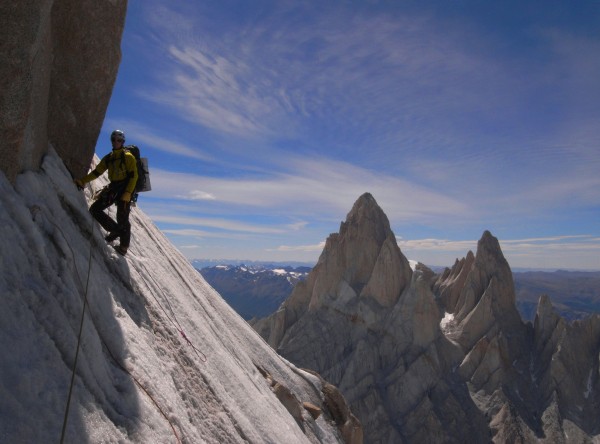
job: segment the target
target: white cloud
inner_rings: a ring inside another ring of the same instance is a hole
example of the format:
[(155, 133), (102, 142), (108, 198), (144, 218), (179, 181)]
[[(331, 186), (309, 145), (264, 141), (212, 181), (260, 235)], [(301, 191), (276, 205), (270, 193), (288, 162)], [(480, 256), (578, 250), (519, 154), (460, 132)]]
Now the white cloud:
[[(512, 239), (499, 239), (501, 249), (511, 267), (531, 267), (533, 263), (540, 268), (574, 268), (596, 270), (600, 270), (600, 244), (597, 237), (586, 235), (566, 235), (534, 238)], [(450, 265), (454, 259), (464, 257), (469, 250), (475, 253), (477, 246), (477, 240), (420, 239), (410, 240), (398, 239), (398, 243), (404, 254), (410, 257), (432, 265)]]
[[(188, 195), (189, 199), (194, 200), (216, 200), (215, 196), (209, 193), (199, 190), (191, 190)], [(186, 198), (185, 196), (182, 198)]]
[(357, 198), (365, 192), (372, 193), (388, 216), (396, 220), (414, 220), (468, 212), (467, 207), (462, 203), (442, 194), (437, 193), (399, 178), (381, 174), (343, 162), (338, 162), (328, 159), (309, 160), (305, 159), (287, 159), (288, 167), (294, 170), (287, 173), (274, 173), (269, 176), (258, 179), (245, 178), (229, 179), (208, 177), (186, 173), (177, 173), (154, 169), (152, 181), (154, 189), (154, 196), (168, 198), (179, 196), (182, 189), (192, 190), (182, 197), (189, 199), (197, 198), (195, 190), (202, 190), (202, 196), (211, 196), (214, 203), (244, 207), (251, 206), (255, 207), (287, 210), (292, 215), (310, 214), (314, 217), (320, 214), (325, 218), (338, 218), (349, 210)]
[[(263, 234), (279, 234), (284, 233), (291, 228), (284, 226), (277, 226), (277, 227), (241, 222), (233, 220), (214, 218), (195, 217), (183, 215), (168, 215), (157, 213), (152, 211), (148, 213), (155, 222), (166, 224), (171, 224), (202, 227), (206, 227), (231, 232), (237, 232)], [(165, 229), (169, 232), (190, 235), (206, 235), (206, 232), (196, 232), (193, 230), (183, 230)]]
[(410, 251), (415, 250), (424, 251), (422, 250), (453, 252), (461, 252), (465, 253), (470, 250), (474, 252), (477, 246), (477, 240), (459, 240), (437, 239), (423, 239), (411, 240), (397, 239), (399, 247), (403, 250)]
[[(507, 251), (528, 250), (534, 247), (540, 250), (571, 249), (591, 249), (600, 251), (600, 243), (598, 243), (598, 239), (590, 235), (566, 235), (562, 236), (554, 236), (533, 238), (515, 239), (498, 239), (503, 251)], [(429, 239), (419, 239), (407, 240), (397, 237), (398, 245), (403, 249), (411, 250), (415, 249), (422, 250), (449, 251), (466, 251), (470, 250), (475, 251), (477, 247), (477, 240), (467, 240)]]
[(187, 241), (193, 240), (197, 241), (202, 240), (202, 241), (209, 240), (246, 241), (252, 236), (245, 232), (217, 231), (210, 231), (194, 229), (163, 229), (162, 231), (166, 234), (174, 237), (172, 241), (177, 242), (181, 239), (185, 239)]
[(291, 252), (315, 252), (322, 251), (325, 245), (325, 241), (312, 245), (298, 245), (294, 246), (282, 245), (274, 249), (267, 249), (267, 251)]
[[(552, 236), (544, 237), (528, 238), (513, 240), (503, 240), (502, 242), (506, 244), (517, 244), (544, 243), (559, 241), (567, 241), (580, 240), (585, 242), (598, 240), (589, 235), (564, 235), (562, 236)], [(600, 245), (597, 246), (600, 248)]]

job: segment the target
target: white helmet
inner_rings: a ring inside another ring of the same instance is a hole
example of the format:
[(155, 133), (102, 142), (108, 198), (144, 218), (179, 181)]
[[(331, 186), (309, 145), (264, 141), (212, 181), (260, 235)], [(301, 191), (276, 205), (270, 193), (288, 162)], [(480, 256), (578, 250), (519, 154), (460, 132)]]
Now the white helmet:
[(111, 135), (110, 140), (111, 138), (111, 142), (116, 140), (124, 143), (125, 141), (125, 135), (123, 131), (117, 129), (112, 132)]

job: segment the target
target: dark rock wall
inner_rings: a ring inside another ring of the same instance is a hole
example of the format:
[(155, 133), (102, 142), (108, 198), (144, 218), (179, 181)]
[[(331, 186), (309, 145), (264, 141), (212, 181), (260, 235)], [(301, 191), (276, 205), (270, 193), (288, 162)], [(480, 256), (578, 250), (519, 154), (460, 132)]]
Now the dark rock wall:
[(37, 170), (51, 143), (74, 176), (82, 175), (89, 166), (115, 81), (121, 57), (120, 44), (125, 22), (127, 0), (28, 0), (1, 2), (0, 10), (0, 86), (0, 168), (12, 182), (21, 171)]

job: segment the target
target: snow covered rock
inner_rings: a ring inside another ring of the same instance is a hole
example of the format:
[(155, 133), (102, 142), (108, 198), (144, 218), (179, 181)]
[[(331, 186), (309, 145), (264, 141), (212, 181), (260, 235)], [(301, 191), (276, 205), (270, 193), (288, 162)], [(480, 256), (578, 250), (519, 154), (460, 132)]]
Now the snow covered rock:
[[(30, 171), (17, 176), (14, 188), (0, 172), (0, 290), (3, 305), (0, 316), (0, 443), (60, 442), (72, 371), (79, 343), (79, 352), (64, 442), (205, 443), (337, 443), (345, 441), (323, 393), (324, 381), (295, 367), (276, 354), (239, 315), (233, 311), (137, 207), (132, 212), (132, 244), (126, 257), (119, 256), (103, 239), (104, 234), (91, 217), (83, 193), (76, 190), (63, 163), (51, 148), (39, 172)], [(299, 404), (293, 416), (277, 397), (258, 367), (270, 374)], [(323, 413), (316, 419), (301, 406), (305, 401), (318, 407)], [(85, 305), (81, 339), (77, 335)], [(88, 199), (94, 190), (89, 184), (85, 194)]]

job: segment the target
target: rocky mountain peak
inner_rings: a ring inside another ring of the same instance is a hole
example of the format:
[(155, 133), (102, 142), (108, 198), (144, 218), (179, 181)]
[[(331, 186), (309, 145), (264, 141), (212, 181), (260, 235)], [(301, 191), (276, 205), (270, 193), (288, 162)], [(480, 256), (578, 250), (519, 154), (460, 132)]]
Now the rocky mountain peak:
[(329, 236), (319, 259), (306, 281), (297, 285), (280, 310), (269, 318), (258, 322), (253, 326), (276, 348), (281, 344), (285, 333), (308, 311), (315, 311), (326, 309), (341, 313), (351, 319), (360, 319), (372, 324), (388, 313), (388, 309), (398, 301), (406, 287), (410, 284), (412, 273), (409, 262), (399, 249), (387, 217), (371, 194), (365, 193), (357, 199), (347, 217), (341, 224), (339, 233), (334, 233)]
[(339, 387), (365, 428), (365, 442), (388, 442), (588, 442), (600, 434), (597, 423), (600, 401), (600, 315), (569, 325), (555, 313), (548, 297), (541, 297), (534, 326), (523, 323), (516, 308), (512, 273), (496, 238), (487, 230), (481, 235), (475, 255), (471, 251), (439, 276), (418, 267), (415, 272), (406, 271), (405, 259), (396, 244), (387, 219), (371, 195), (366, 193), (358, 199), (338, 233), (330, 235), (317, 265), (277, 312), (254, 326), (284, 357), (302, 367), (316, 370)]
[(465, 262), (471, 265), (467, 269), (463, 266), (461, 270), (464, 281), (456, 282), (461, 286), (461, 290), (454, 306), (446, 307), (447, 312), (456, 313), (456, 322), (462, 322), (479, 305), (484, 295), (486, 300), (482, 304), (494, 304), (496, 313), (510, 312), (520, 320), (516, 310), (514, 285), (511, 269), (501, 250), (498, 240), (487, 229), (478, 242), (477, 251), (474, 257), (470, 254)]
[(355, 236), (358, 238), (365, 237), (371, 238), (378, 243), (382, 243), (386, 238), (393, 234), (390, 228), (389, 220), (374, 198), (370, 193), (363, 193), (354, 204), (353, 207), (346, 217), (346, 221), (341, 224), (340, 231), (340, 235)]
[(475, 256), (470, 250), (466, 257), (461, 259), (457, 259), (451, 269), (447, 268), (438, 278), (434, 284), (434, 292), (440, 296), (438, 298), (445, 311), (452, 313), (454, 312), (459, 296), (475, 260)]
[(398, 299), (403, 290), (409, 282), (412, 272), (408, 261), (399, 249), (388, 219), (371, 194), (365, 192), (354, 204), (345, 221), (341, 224), (339, 233), (330, 236), (315, 268), (314, 284), (310, 301), (310, 307), (315, 308), (324, 304), (335, 306), (339, 309), (347, 306), (348, 302), (359, 297), (372, 299), (379, 305), (385, 307), (392, 306)]
[(479, 267), (491, 275), (497, 273), (510, 273), (510, 267), (502, 252), (498, 239), (491, 234), (487, 229), (482, 235), (478, 242), (476, 256), (476, 262)]

